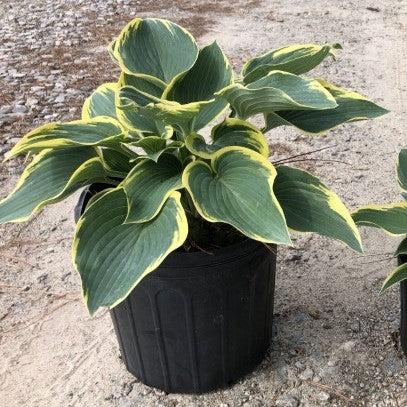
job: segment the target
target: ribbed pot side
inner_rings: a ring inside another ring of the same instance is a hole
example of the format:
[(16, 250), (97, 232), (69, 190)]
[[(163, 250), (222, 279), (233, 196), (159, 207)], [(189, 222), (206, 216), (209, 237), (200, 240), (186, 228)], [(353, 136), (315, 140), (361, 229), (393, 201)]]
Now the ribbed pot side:
[(159, 388), (167, 392), (200, 393), (229, 385), (249, 372), (261, 361), (270, 343), (273, 310), (275, 266), (275, 255), (258, 242), (248, 241), (220, 251), (212, 256), (199, 253), (177, 253), (172, 255), (154, 272), (148, 276), (135, 288), (127, 299), (111, 311), (124, 362), (129, 371), (147, 385)]

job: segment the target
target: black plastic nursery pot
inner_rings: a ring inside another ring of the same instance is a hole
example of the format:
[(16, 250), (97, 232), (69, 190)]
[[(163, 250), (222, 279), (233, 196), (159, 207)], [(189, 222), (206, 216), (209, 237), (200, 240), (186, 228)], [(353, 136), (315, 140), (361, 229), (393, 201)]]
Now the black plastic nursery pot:
[[(168, 392), (187, 393), (201, 393), (228, 386), (252, 371), (263, 358), (270, 344), (272, 329), (276, 259), (276, 247), (267, 247), (258, 241), (247, 240), (221, 249), (211, 255), (201, 252), (175, 252), (169, 255), (156, 270), (144, 278), (125, 300), (110, 311), (118, 340), (122, 357), (128, 371), (146, 384)], [(87, 189), (82, 194), (75, 211), (76, 219), (83, 211), (93, 191)]]
[[(400, 296), (401, 302), (400, 313), (401, 311), (400, 318), (400, 336), (401, 348), (407, 357), (407, 280), (405, 280), (400, 283)], [(398, 260), (399, 265), (407, 263), (407, 255), (399, 255)]]

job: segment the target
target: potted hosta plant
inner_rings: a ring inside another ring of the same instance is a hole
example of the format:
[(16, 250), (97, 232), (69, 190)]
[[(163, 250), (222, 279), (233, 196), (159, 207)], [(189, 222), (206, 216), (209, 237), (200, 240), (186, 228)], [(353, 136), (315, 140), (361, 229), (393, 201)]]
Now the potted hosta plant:
[(352, 214), (353, 218), (357, 224), (380, 228), (392, 235), (403, 236), (404, 238), (399, 245), (395, 254), (398, 258), (398, 267), (387, 276), (382, 286), (381, 291), (383, 291), (400, 281), (401, 309), (400, 338), (403, 351), (407, 356), (407, 235), (407, 149), (402, 149), (399, 154), (397, 168), (398, 182), (402, 192), (403, 201), (396, 203), (381, 205), (370, 205), (359, 208), (356, 212)]
[[(147, 384), (172, 392), (202, 392), (226, 385), (242, 376), (261, 360), (270, 342), (273, 304), (276, 245), (291, 245), (289, 229), (300, 232), (314, 232), (342, 241), (356, 251), (362, 251), (359, 233), (347, 209), (335, 193), (310, 173), (284, 165), (274, 165), (269, 160), (269, 148), (264, 133), (284, 124), (316, 135), (347, 121), (376, 118), (387, 111), (358, 94), (322, 80), (299, 76), (309, 71), (333, 53), (340, 45), (295, 45), (268, 52), (247, 62), (238, 77), (216, 42), (199, 49), (192, 35), (178, 25), (165, 20), (136, 18), (127, 25), (108, 50), (122, 70), (118, 81), (101, 85), (85, 102), (81, 119), (73, 122), (47, 124), (34, 130), (22, 138), (8, 154), (7, 159), (30, 153), (32, 158), (16, 187), (0, 205), (0, 222), (24, 221), (45, 205), (59, 201), (83, 186), (91, 185), (82, 195), (78, 208), (79, 215), (72, 250), (73, 262), (81, 277), (84, 302), (92, 315), (100, 306), (111, 308), (123, 358), (128, 370)], [(264, 127), (260, 128), (247, 121), (254, 115), (264, 115)], [(201, 130), (211, 126), (210, 138), (205, 138)]]

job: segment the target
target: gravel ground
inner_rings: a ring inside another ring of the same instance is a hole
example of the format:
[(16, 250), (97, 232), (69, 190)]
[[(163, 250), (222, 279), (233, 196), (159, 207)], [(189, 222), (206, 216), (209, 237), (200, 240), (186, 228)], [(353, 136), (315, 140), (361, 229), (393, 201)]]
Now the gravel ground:
[[(362, 257), (338, 243), (312, 235), (298, 237), (295, 249), (280, 249), (276, 293), (275, 335), (268, 356), (255, 372), (229, 389), (201, 396), (171, 395), (144, 386), (126, 372), (119, 358), (117, 345), (107, 311), (90, 318), (80, 300), (79, 279), (71, 267), (69, 256), (73, 227), (72, 210), (76, 196), (63, 203), (49, 207), (26, 224), (5, 226), (0, 229), (0, 347), (0, 399), (5, 407), (24, 406), (247, 406), (407, 406), (407, 368), (398, 348), (398, 294), (396, 288), (383, 296), (377, 295), (382, 279), (395, 263), (390, 254), (397, 243), (377, 231), (362, 230), (367, 253)], [(347, 125), (319, 138), (310, 138), (285, 127), (274, 131), (268, 136), (277, 158), (329, 146), (333, 147), (314, 156), (319, 160), (297, 163), (311, 169), (337, 191), (351, 208), (368, 201), (388, 202), (398, 197), (393, 166), (397, 150), (406, 143), (407, 126), (406, 83), (407, 3), (398, 0), (354, 1), (303, 0), (249, 1), (162, 1), (0, 0), (0, 154), (4, 154), (28, 129), (48, 121), (78, 118), (82, 101), (98, 84), (115, 78), (117, 71), (104, 49), (127, 21), (136, 16), (159, 16), (175, 20), (191, 30), (204, 45), (216, 38), (238, 68), (246, 58), (264, 50), (295, 42), (341, 42), (345, 48), (337, 62), (328, 61), (314, 73), (366, 94), (393, 112), (380, 120)], [(10, 190), (22, 168), (19, 161), (0, 166), (1, 196)]]

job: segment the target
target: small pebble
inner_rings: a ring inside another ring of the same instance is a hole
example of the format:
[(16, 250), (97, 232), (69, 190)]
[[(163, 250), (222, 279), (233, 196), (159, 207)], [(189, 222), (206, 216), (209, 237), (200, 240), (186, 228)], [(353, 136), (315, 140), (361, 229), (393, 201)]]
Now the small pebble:
[(298, 399), (295, 397), (289, 394), (284, 394), (277, 399), (275, 405), (277, 407), (298, 407), (300, 403)]
[(317, 395), (317, 399), (324, 402), (328, 402), (329, 401), (331, 397), (329, 393), (323, 392), (319, 392)]

